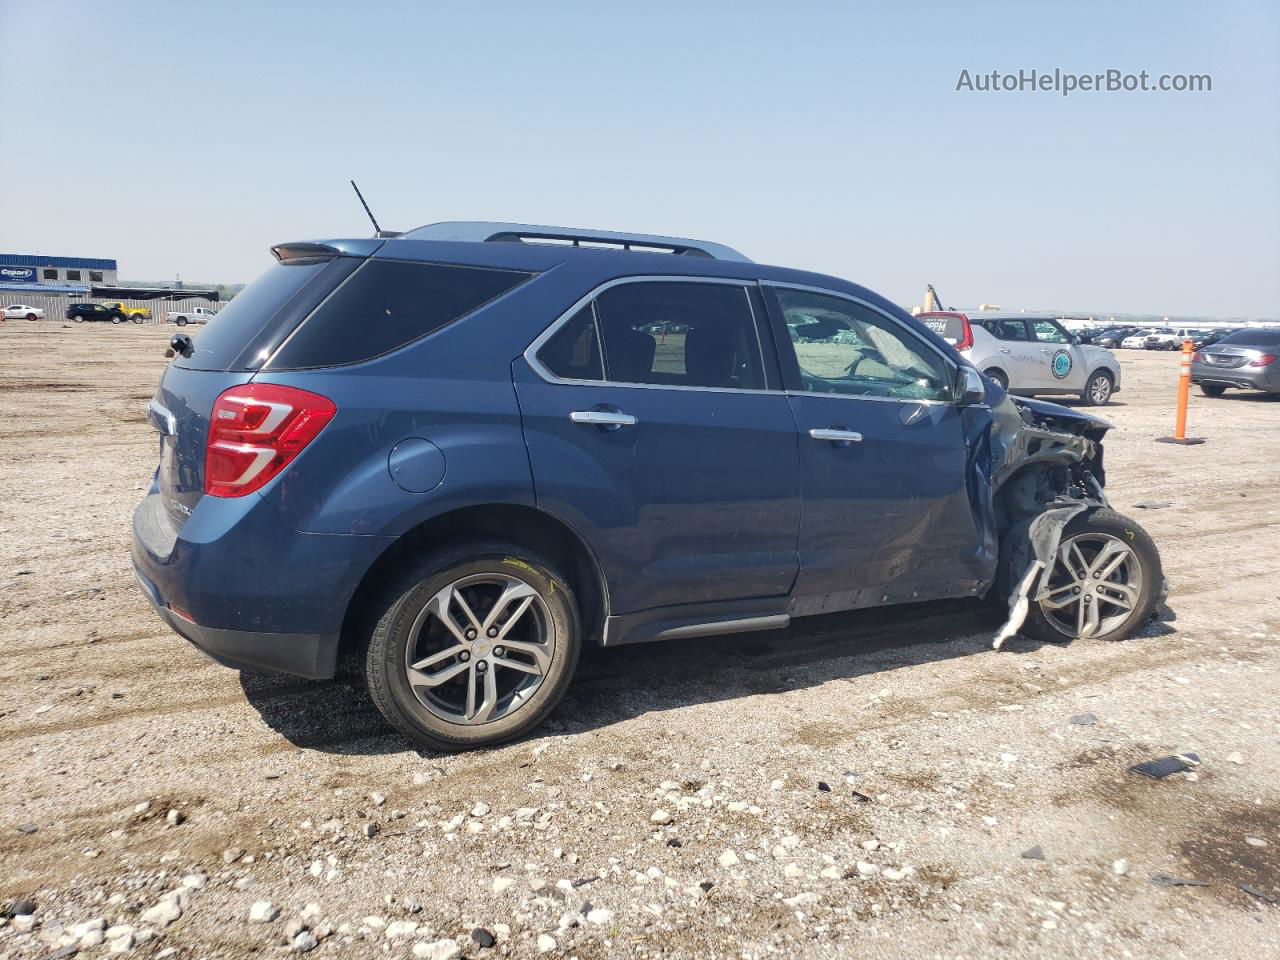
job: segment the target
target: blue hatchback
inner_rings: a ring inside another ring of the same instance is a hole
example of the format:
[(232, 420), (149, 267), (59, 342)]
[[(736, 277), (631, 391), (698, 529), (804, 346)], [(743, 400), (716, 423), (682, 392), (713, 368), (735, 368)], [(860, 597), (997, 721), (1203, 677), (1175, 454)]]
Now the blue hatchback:
[(505, 741), (535, 726), (563, 696), (585, 641), (607, 645), (782, 628), (794, 617), (870, 606), (1009, 592), (1025, 611), (1024, 631), (1049, 639), (1123, 639), (1150, 614), (1163, 581), (1157, 552), (1143, 531), (1105, 507), (1101, 441), (1106, 422), (1053, 404), (1010, 398), (921, 323), (873, 292), (836, 278), (756, 264), (726, 246), (677, 238), (508, 224), (448, 223), (379, 238), (284, 244), (273, 249), (277, 262), (194, 338), (174, 337), (175, 355), (149, 408), (160, 437), (160, 468), (134, 519), (134, 564), (141, 586), (169, 626), (225, 665), (330, 678), (343, 651), (360, 651), (371, 697), (391, 723), (423, 746), (450, 750)]

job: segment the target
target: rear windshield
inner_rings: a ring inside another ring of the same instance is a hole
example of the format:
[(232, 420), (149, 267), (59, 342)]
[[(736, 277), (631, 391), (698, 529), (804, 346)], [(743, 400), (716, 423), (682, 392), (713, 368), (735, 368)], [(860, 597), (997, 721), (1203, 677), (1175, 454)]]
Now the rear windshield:
[(1280, 331), (1264, 330), (1241, 330), (1232, 333), (1218, 343), (1227, 344), (1242, 346), (1270, 347), (1280, 347)]
[(367, 261), (317, 309), (271, 359), (270, 369), (299, 369), (352, 364), (377, 357), (423, 337), (472, 312), (529, 279), (532, 274), (509, 270), (374, 259)]
[(922, 314), (917, 317), (926, 327), (953, 346), (959, 345), (964, 336), (962, 318), (958, 316)]
[(241, 291), (193, 339), (193, 355), (175, 360), (177, 366), (203, 370), (239, 370), (258, 369), (284, 337), (344, 278), (362, 261), (343, 257), (321, 261), (298, 261), (277, 263)]

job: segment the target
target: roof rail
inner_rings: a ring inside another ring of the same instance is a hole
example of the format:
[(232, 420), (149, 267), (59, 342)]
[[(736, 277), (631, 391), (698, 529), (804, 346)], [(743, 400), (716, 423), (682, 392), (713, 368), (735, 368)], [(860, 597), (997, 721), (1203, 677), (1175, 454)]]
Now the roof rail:
[(553, 243), (662, 253), (744, 262), (752, 262), (748, 257), (725, 245), (686, 238), (597, 230), (511, 223), (454, 221), (426, 225), (404, 232), (403, 239), (479, 242), (498, 242)]

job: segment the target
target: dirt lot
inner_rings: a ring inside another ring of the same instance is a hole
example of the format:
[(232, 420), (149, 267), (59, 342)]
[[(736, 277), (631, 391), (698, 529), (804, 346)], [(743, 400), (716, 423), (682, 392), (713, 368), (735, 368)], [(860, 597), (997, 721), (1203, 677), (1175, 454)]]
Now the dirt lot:
[[(1117, 426), (1107, 443), (1110, 496), (1156, 537), (1173, 590), (1165, 618), (1128, 643), (1040, 646), (1021, 639), (991, 651), (992, 615), (963, 604), (818, 618), (781, 633), (601, 652), (588, 656), (567, 700), (537, 738), (465, 756), (420, 755), (389, 730), (352, 685), (238, 674), (212, 664), (160, 625), (134, 583), (128, 558), (129, 518), (153, 471), (157, 443), (142, 414), (164, 365), (165, 329), (11, 322), (0, 326), (0, 730), (0, 905), (33, 900), (35, 919), (0, 920), (0, 957), (107, 956), (241, 957), (287, 953), (290, 940), (330, 957), (636, 956), (1249, 957), (1280, 956), (1280, 871), (1280, 401), (1192, 398), (1191, 431), (1209, 442), (1189, 448), (1151, 442), (1172, 427), (1177, 355), (1123, 352), (1124, 389), (1106, 414)], [(1126, 771), (1129, 764), (1190, 749), (1204, 759), (1197, 771), (1155, 782)], [(1162, 886), (1159, 874), (1205, 884)]]

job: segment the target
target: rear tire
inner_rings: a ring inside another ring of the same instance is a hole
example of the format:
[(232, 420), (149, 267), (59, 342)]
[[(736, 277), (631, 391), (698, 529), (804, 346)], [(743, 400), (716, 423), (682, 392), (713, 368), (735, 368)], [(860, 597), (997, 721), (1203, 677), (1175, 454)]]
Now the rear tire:
[(188, 321), (186, 317), (180, 316), (175, 321), (176, 325), (181, 326), (187, 325)]
[(1207, 397), (1214, 398), (1221, 397), (1225, 392), (1227, 388), (1225, 385), (1217, 384), (1213, 384), (1201, 383), (1200, 387), (1202, 394)]
[(996, 382), (1006, 393), (1009, 388), (1009, 381), (1007, 375), (1001, 370), (997, 368), (990, 368), (983, 371), (984, 375)]
[(419, 745), (432, 750), (452, 751), (496, 745), (519, 737), (537, 726), (560, 702), (571, 680), (580, 654), (582, 630), (576, 601), (568, 582), (553, 565), (532, 551), (500, 541), (461, 543), (420, 561), (389, 589), (375, 609), (376, 620), (367, 643), (364, 661), (366, 685), (374, 704), (392, 726)]
[(1114, 389), (1112, 376), (1107, 371), (1097, 371), (1089, 379), (1084, 390), (1081, 395), (1084, 404), (1090, 406), (1103, 406), (1109, 403)]
[[(1035, 589), (1049, 577), (1050, 595), (1044, 600), (1031, 603), (1020, 633), (1042, 642), (1066, 642), (1080, 637), (1079, 624), (1093, 627), (1087, 639), (1110, 641), (1126, 640), (1149, 619), (1162, 593), (1164, 578), (1159, 552), (1147, 532), (1131, 520), (1107, 508), (1093, 508), (1078, 515), (1067, 524), (1062, 533), (1059, 553), (1051, 570), (1043, 573)], [(1070, 554), (1078, 569), (1070, 569), (1062, 554), (1074, 543), (1080, 552)], [(1113, 562), (1119, 564), (1109, 574), (1107, 569)], [(1087, 606), (1083, 616), (1080, 612), (1081, 604)]]

